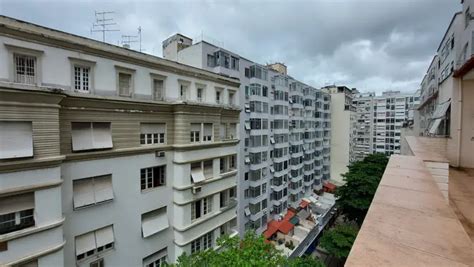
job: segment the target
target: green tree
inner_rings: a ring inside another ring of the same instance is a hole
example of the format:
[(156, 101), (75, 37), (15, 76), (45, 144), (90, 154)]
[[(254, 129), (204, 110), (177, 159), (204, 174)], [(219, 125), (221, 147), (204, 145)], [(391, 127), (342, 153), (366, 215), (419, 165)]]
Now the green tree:
[(323, 233), (323, 235), (320, 240), (320, 246), (326, 250), (329, 254), (339, 259), (344, 260), (348, 257), (349, 253), (358, 233), (358, 227), (348, 224), (340, 224), (329, 230)]
[(355, 162), (348, 166), (348, 172), (342, 175), (344, 178), (345, 184), (337, 188), (335, 194), (338, 198), (336, 202), (337, 205), (346, 219), (355, 221), (360, 226), (362, 223), (369, 208), (389, 159), (383, 154), (373, 154), (366, 157), (361, 161)]
[(282, 252), (278, 250), (271, 243), (266, 243), (263, 236), (258, 236), (254, 233), (248, 232), (241, 241), (238, 237), (223, 237), (218, 239), (217, 243), (220, 247), (219, 251), (211, 249), (195, 253), (191, 255), (183, 254), (179, 257), (177, 263), (173, 266), (180, 267), (194, 267), (235, 266), (258, 266), (266, 267), (283, 266), (294, 267), (299, 266), (303, 267), (308, 266), (324, 267), (324, 265), (316, 259), (307, 258), (287, 259), (283, 256)]

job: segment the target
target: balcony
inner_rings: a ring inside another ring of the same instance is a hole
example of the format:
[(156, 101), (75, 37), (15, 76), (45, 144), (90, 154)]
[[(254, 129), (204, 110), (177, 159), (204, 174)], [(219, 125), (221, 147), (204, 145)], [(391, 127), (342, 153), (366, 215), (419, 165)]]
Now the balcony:
[(445, 156), (446, 148), (446, 139), (436, 138), (406, 137), (408, 147), (404, 156), (393, 155), (390, 159), (366, 217), (346, 262), (346, 266), (472, 266), (474, 259), (473, 243), (474, 239), (474, 211), (471, 206), (474, 201), (474, 176), (470, 176), (470, 171), (449, 168), (449, 163)]

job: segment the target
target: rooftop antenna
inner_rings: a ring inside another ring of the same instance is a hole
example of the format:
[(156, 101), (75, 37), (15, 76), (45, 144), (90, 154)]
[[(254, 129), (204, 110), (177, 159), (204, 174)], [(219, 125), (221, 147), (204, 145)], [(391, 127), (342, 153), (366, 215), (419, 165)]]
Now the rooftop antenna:
[(142, 52), (142, 45), (141, 47), (142, 43), (142, 30), (141, 26), (138, 27), (139, 43), (139, 52)]
[(113, 14), (116, 12), (110, 11), (103, 11), (99, 12), (95, 11), (95, 21), (92, 26), (91, 31), (91, 35), (93, 31), (94, 32), (102, 32), (102, 41), (105, 42), (106, 38), (106, 32), (116, 31), (120, 31), (117, 29), (110, 29), (109, 26), (116, 25), (118, 24), (112, 21), (115, 20), (111, 17), (107, 17), (107, 15)]
[(134, 43), (139, 42), (135, 39), (139, 37), (138, 36), (130, 35), (122, 35), (122, 40), (121, 42), (123, 47), (126, 48), (130, 49), (132, 43)]

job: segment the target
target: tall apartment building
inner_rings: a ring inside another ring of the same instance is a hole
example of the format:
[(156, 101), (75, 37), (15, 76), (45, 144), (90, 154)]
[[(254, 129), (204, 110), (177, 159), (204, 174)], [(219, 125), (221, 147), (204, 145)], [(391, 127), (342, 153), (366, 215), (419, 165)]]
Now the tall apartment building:
[(354, 136), (355, 110), (352, 102), (354, 93), (356, 92), (356, 89), (350, 89), (345, 86), (339, 86), (334, 85), (323, 87), (322, 90), (330, 95), (330, 104), (331, 116), (333, 123), (331, 123), (331, 136), (330, 140), (331, 152), (330, 158), (331, 158), (330, 170), (332, 182), (337, 185), (341, 185), (344, 183), (342, 175), (348, 171), (347, 165), (354, 161), (354, 151), (355, 143), (353, 140)]
[[(280, 63), (267, 66), (256, 63), (227, 50), (204, 41), (195, 42), (184, 35), (175, 34), (163, 42), (163, 54), (164, 58), (183, 63), (230, 77), (238, 78), (241, 83), (238, 98), (244, 111), (240, 115), (240, 126), (239, 131), (241, 138), (239, 168), (241, 172), (238, 181), (238, 220), (239, 230), (242, 235), (246, 230), (253, 229), (259, 234), (266, 230), (268, 220), (277, 219), (286, 213), (287, 207), (297, 207), (302, 197), (311, 194), (314, 189), (321, 190), (323, 181), (329, 180), (330, 144), (330, 95), (296, 80), (287, 74), (286, 66)], [(216, 95), (218, 101), (221, 96)]]
[(0, 140), (0, 265), (31, 266), (159, 266), (164, 261), (173, 262), (184, 252), (190, 253), (215, 247), (217, 238), (223, 234), (236, 234), (236, 184), (239, 173), (237, 166), (239, 155), (239, 84), (238, 80), (156, 57), (6, 17), (0, 16)]
[(354, 138), (355, 144), (353, 152), (353, 157), (355, 161), (359, 161), (364, 159), (367, 155), (372, 154), (373, 142), (374, 111), (374, 101), (375, 93), (370, 92), (368, 93), (362, 93), (354, 95), (353, 102), (355, 109), (355, 117), (354, 130), (355, 134)]
[(374, 93), (361, 93), (354, 96), (353, 102), (356, 112), (354, 139), (355, 146), (354, 153), (354, 160), (362, 160), (366, 155), (374, 153), (383, 153), (387, 155), (400, 154), (401, 150), (401, 134), (403, 126), (413, 122), (414, 118), (414, 110), (419, 103), (419, 92), (411, 93), (402, 93), (398, 91), (386, 91), (377, 97)]
[(413, 119), (413, 109), (419, 102), (419, 95), (416, 93), (409, 94), (401, 93), (398, 91), (384, 91), (381, 96), (374, 96), (373, 141), (372, 149), (374, 153), (383, 153), (387, 155), (400, 154), (401, 142), (401, 131), (403, 124)]

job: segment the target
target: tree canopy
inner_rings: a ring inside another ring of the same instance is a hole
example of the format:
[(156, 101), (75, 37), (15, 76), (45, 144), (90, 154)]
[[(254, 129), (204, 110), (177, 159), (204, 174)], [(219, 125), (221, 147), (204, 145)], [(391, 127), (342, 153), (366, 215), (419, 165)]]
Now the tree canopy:
[(201, 267), (228, 266), (253, 266), (272, 267), (276, 266), (299, 267), (325, 267), (319, 260), (308, 257), (289, 259), (283, 256), (282, 252), (276, 249), (273, 244), (266, 243), (264, 237), (251, 232), (247, 232), (242, 240), (237, 237), (223, 237), (218, 239), (217, 243), (221, 248), (218, 250), (211, 249), (204, 251), (198, 252), (191, 255), (184, 254), (179, 257), (177, 263), (173, 266), (180, 267), (193, 267), (197, 266)]
[(320, 240), (320, 246), (326, 250), (330, 254), (335, 257), (339, 259), (346, 259), (357, 236), (358, 228), (349, 224), (340, 224), (329, 230), (324, 233)]
[(369, 208), (389, 159), (383, 154), (372, 154), (360, 161), (352, 163), (348, 166), (348, 172), (342, 175), (346, 184), (337, 188), (335, 194), (338, 198), (336, 202), (337, 205), (348, 220), (353, 220), (360, 226), (362, 223)]

